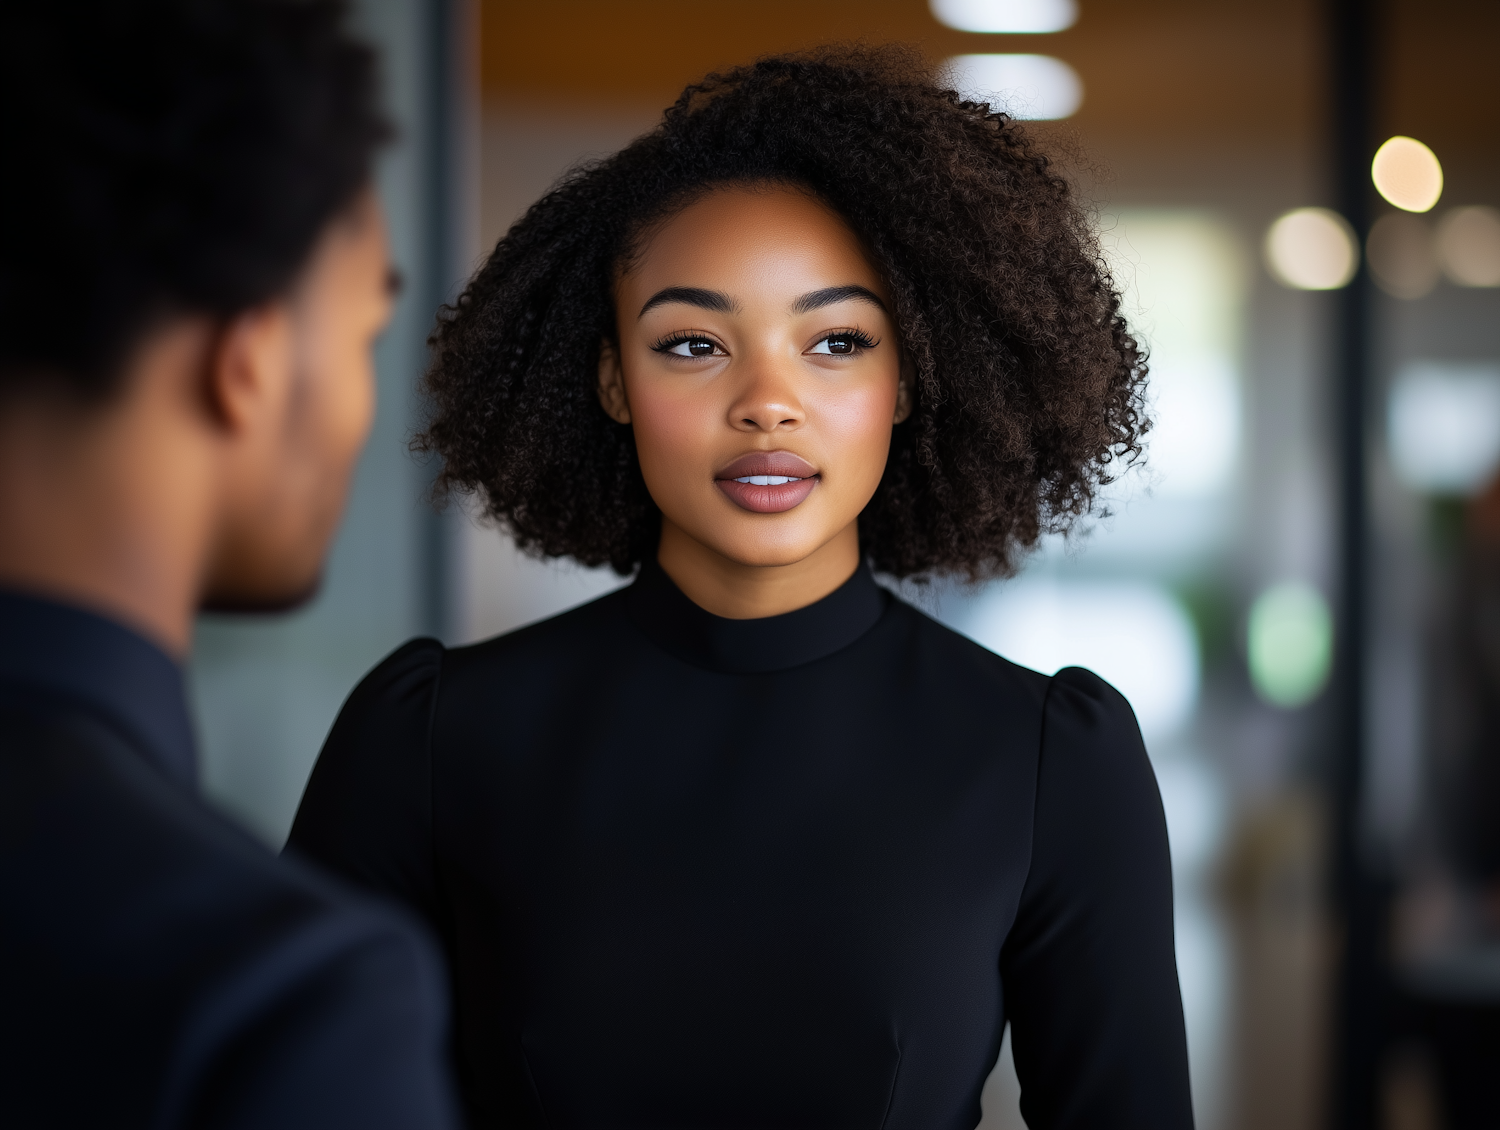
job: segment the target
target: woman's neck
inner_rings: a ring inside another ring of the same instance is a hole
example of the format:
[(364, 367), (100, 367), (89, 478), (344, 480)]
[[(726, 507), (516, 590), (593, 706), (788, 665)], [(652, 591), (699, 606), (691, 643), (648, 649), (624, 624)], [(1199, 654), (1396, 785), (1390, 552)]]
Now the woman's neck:
[(755, 619), (783, 614), (811, 605), (841, 587), (855, 572), (860, 562), (857, 524), (852, 522), (828, 542), (803, 559), (785, 564), (748, 564), (733, 560), (695, 539), (664, 516), (657, 560), (665, 572), (687, 597), (709, 613), (729, 619)]

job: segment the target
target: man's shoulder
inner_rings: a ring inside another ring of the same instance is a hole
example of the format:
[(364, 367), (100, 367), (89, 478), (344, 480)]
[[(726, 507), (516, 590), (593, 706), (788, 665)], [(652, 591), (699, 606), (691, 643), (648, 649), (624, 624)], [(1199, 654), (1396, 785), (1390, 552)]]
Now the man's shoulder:
[(223, 1056), (235, 1057), (252, 1035), (296, 1012), (305, 1031), (339, 1026), (332, 1013), (390, 1009), (428, 1014), (427, 1027), (441, 1017), (441, 977), (428, 944), (399, 914), (358, 897), (312, 869), (282, 860), (165, 774), (107, 725), (82, 713), (0, 708), (0, 897), (8, 910), (0, 921), (0, 991), (6, 1001), (7, 1076), (23, 1092), (64, 1087), (67, 1072), (103, 1073), (105, 1093), (123, 1109), (158, 1110), (176, 1089), (192, 1090)]
[[(108, 725), (81, 713), (18, 709), (1, 707), (0, 800), (0, 883), (21, 899), (57, 902), (58, 926), (70, 921), (100, 931), (126, 930), (142, 949), (222, 946), (229, 953), (331, 917), (345, 921), (344, 931), (402, 934), (409, 928), (396, 912), (370, 902), (313, 868), (279, 858), (265, 845), (157, 768)], [(24, 873), (48, 882), (24, 881)], [(122, 955), (134, 947), (112, 947)]]

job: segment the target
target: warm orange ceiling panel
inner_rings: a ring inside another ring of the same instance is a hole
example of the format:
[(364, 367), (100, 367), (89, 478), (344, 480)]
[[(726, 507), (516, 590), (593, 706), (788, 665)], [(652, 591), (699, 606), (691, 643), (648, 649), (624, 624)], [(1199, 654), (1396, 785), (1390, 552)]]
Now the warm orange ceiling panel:
[(1500, 94), (1496, 91), (1497, 57), (1500, 52), (1500, 0), (1401, 0), (1389, 4), (1382, 64), (1384, 82), (1377, 111), (1385, 134), (1406, 134), (1419, 137), (1433, 147), (1445, 162), (1460, 154), (1483, 165), (1488, 184), (1478, 189), (1485, 198), (1500, 201)]
[(483, 0), (482, 72), (489, 95), (568, 100), (618, 100), (664, 106), (688, 83), (710, 71), (772, 53), (843, 39), (916, 42), (934, 60), (954, 53), (996, 51), (1040, 52), (1059, 56), (1079, 71), (1086, 88), (1085, 104), (1074, 123), (1082, 130), (1110, 129), (1135, 134), (1307, 131), (1316, 99), (1317, 6), (1310, 0), (1083, 0), (1081, 20), (1070, 30), (1050, 35), (981, 35), (956, 32), (937, 24), (924, 0)]
[[(483, 86), (492, 97), (667, 105), (687, 83), (710, 71), (771, 53), (842, 39), (917, 42), (933, 59), (965, 51), (1035, 51), (1059, 56), (1080, 72), (1087, 92), (1083, 108), (1071, 124), (1087, 136), (1108, 133), (1115, 142), (1135, 138), (1305, 142), (1319, 138), (1325, 103), (1321, 18), (1326, 6), (1317, 0), (1081, 0), (1082, 17), (1072, 29), (1053, 35), (974, 35), (945, 29), (930, 15), (926, 0), (481, 0)], [(1491, 145), (1500, 125), (1500, 99), (1493, 94), (1493, 55), (1500, 46), (1500, 3), (1495, 0), (1387, 0), (1382, 93), (1377, 115), (1391, 128), (1441, 139), (1447, 145)]]

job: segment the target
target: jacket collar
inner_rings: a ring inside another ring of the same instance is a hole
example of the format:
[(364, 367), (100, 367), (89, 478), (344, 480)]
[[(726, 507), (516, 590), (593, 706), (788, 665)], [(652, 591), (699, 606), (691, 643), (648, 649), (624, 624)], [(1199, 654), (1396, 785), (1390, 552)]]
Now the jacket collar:
[(43, 699), (50, 709), (87, 711), (122, 734), (129, 744), (169, 776), (190, 787), (195, 784), (195, 744), (187, 710), (181, 668), (162, 650), (141, 635), (99, 614), (37, 596), (0, 588), (0, 696), (27, 704)]

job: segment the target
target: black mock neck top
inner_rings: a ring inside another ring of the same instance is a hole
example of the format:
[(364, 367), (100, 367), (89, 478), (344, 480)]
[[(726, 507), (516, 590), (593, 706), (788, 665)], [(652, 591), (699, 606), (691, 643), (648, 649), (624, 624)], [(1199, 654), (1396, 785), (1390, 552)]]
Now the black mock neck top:
[(1108, 684), (1078, 668), (1048, 678), (1005, 661), (886, 593), (863, 568), (822, 602), (762, 620), (723, 620), (696, 607), (652, 561), (631, 586), (554, 619), (468, 648), (414, 640), (381, 663), (352, 694), (319, 757), (288, 847), (419, 910), (443, 937), (453, 970), (457, 1068), (475, 1127), (971, 1130), (1008, 1020), (1029, 1127), (1191, 1127), (1186, 1052), (1173, 948), (1170, 862), (1159, 794), (1129, 706)]

